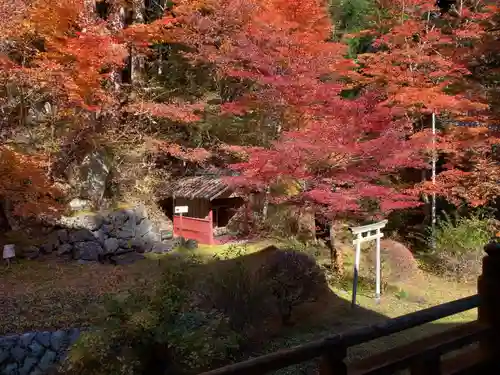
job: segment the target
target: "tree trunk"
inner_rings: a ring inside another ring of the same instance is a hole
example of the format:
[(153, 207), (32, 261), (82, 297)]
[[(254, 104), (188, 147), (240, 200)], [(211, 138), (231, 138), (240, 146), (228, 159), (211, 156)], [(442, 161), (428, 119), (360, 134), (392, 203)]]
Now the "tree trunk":
[[(125, 25), (125, 11), (124, 7), (118, 4), (113, 4), (113, 7), (110, 13), (108, 20), (112, 33), (115, 33), (123, 29)], [(115, 91), (117, 92), (120, 90), (122, 81), (121, 70), (117, 69), (113, 69), (111, 73), (111, 78)]]
[(2, 232), (6, 232), (11, 230), (12, 229), (10, 225), (9, 221), (4, 208), (4, 205), (1, 200), (0, 203), (0, 231)]
[(267, 219), (268, 215), (269, 204), (269, 200), (270, 188), (269, 185), (266, 189), (263, 202), (262, 211), (262, 220), (263, 224)]
[(81, 15), (82, 19), (82, 23), (84, 26), (89, 23), (93, 23), (94, 20), (96, 16), (96, 2), (93, 0), (85, 0), (84, 3), (84, 9), (82, 14)]
[(333, 221), (331, 221), (329, 229), (329, 241), (328, 241), (330, 252), (330, 257), (331, 267), (338, 277), (340, 278), (344, 276), (344, 258), (342, 250), (335, 242), (335, 226)]
[[(130, 64), (131, 84), (140, 84), (142, 80), (142, 76), (144, 72), (145, 62), (144, 56), (138, 52), (135, 48), (132, 47), (130, 53), (131, 53)], [(137, 24), (141, 24), (145, 22), (145, 0), (133, 0), (132, 4), (133, 10), (133, 22)]]
[(4, 200), (2, 204), (3, 213), (3, 217), (6, 219), (7, 223), (11, 230), (16, 231), (21, 229), (22, 228), (20, 220), (13, 214), (13, 208), (11, 202), (8, 200)]

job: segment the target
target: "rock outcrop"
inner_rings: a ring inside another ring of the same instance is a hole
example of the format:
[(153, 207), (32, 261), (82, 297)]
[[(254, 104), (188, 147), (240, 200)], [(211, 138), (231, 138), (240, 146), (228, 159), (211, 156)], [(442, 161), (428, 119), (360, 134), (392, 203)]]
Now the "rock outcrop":
[[(144, 258), (142, 254), (150, 252), (161, 253), (169, 252), (175, 245), (173, 240), (162, 241), (161, 234), (148, 218), (143, 207), (121, 209), (107, 213), (84, 213), (70, 217), (63, 217), (39, 249), (40, 254), (55, 254), (68, 260), (76, 260), (81, 263), (94, 262), (109, 262), (113, 264), (127, 264)], [(30, 254), (36, 254), (36, 249), (31, 249)]]

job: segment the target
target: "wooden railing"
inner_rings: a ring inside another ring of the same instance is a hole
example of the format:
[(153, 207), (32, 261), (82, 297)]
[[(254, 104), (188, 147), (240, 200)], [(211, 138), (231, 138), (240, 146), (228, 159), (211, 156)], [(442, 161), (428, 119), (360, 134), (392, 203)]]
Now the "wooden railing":
[[(500, 307), (500, 244), (493, 242), (484, 247), (487, 254), (483, 260), (483, 271), (478, 284), (478, 294), (385, 321), (379, 324), (357, 329), (309, 343), (290, 349), (282, 350), (206, 372), (200, 375), (260, 375), (319, 358), (319, 375), (359, 375), (392, 374), (400, 370), (408, 369), (412, 375), (463, 374), (500, 374)], [(473, 321), (394, 349), (348, 364), (346, 360), (348, 348), (373, 340), (413, 328), (453, 315), (470, 310), (478, 307), (478, 319)], [(462, 348), (466, 348), (451, 358), (445, 355)]]

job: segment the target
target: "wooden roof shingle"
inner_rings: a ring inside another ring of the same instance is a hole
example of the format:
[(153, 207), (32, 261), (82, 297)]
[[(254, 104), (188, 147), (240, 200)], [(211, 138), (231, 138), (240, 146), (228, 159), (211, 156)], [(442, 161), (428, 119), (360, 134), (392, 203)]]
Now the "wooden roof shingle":
[(231, 188), (220, 178), (209, 176), (193, 176), (179, 179), (166, 184), (160, 189), (159, 194), (162, 197), (170, 197), (192, 199), (205, 199), (211, 201), (218, 198), (229, 198), (237, 196)]

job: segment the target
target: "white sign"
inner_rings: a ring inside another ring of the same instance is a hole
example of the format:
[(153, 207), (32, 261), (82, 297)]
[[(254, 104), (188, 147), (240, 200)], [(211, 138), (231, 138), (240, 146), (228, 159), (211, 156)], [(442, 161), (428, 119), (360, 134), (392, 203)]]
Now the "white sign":
[(180, 214), (187, 213), (188, 211), (188, 206), (175, 206), (174, 210), (175, 214)]
[(380, 240), (383, 236), (382, 230), (389, 220), (384, 220), (377, 223), (356, 227), (351, 227), (350, 230), (356, 237), (353, 242), (356, 247), (354, 270), (352, 305), (353, 308), (356, 303), (356, 297), (361, 249), (361, 244), (368, 241), (376, 240), (376, 302), (380, 303), (381, 285), (381, 257)]
[(3, 250), (3, 259), (8, 260), (15, 257), (15, 245), (13, 244), (5, 244)]

